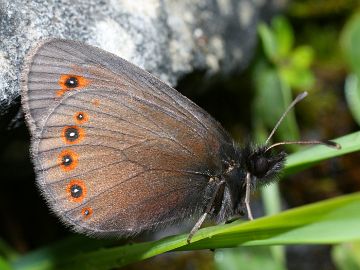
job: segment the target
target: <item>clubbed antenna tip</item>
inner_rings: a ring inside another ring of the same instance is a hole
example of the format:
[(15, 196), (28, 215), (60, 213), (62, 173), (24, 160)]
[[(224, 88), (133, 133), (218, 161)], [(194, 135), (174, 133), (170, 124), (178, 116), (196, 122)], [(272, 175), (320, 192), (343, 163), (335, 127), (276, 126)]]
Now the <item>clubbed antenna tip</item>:
[(325, 146), (326, 144), (326, 146), (334, 148), (338, 150), (341, 149), (341, 145), (335, 142), (331, 141), (322, 141)]

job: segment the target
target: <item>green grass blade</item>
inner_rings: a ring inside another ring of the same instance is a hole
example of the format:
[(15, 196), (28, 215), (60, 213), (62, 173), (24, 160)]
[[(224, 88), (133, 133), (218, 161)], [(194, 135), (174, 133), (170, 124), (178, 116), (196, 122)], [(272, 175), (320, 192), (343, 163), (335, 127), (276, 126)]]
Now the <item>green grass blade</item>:
[(2, 239), (0, 237), (0, 256), (4, 256), (6, 259), (10, 260), (16, 258), (19, 254), (11, 247)]
[(360, 269), (360, 241), (353, 241), (355, 242), (347, 243), (343, 243), (334, 247), (333, 248), (332, 253), (332, 257), (337, 269), (340, 270), (356, 270)]
[(360, 132), (356, 132), (339, 138), (334, 140), (333, 141), (341, 145), (341, 149), (339, 150), (329, 147), (321, 145), (316, 146), (305, 149), (306, 150), (299, 151), (288, 156), (285, 171), (284, 169), (285, 174), (291, 174), (298, 171), (302, 170), (323, 160), (339, 156), (360, 150)]
[(3, 270), (12, 270), (10, 263), (2, 257), (0, 255), (0, 269)]
[(263, 268), (266, 264), (266, 270), (285, 270), (286, 266), (273, 258), (273, 256), (269, 247), (261, 246), (254, 247), (240, 247), (229, 249), (222, 249), (216, 250), (214, 258), (217, 270), (238, 270), (241, 264), (241, 270), (257, 270)]
[(359, 80), (358, 75), (354, 74), (351, 74), (347, 76), (345, 86), (345, 96), (348, 106), (349, 109), (354, 119), (357, 123), (359, 126), (360, 124), (360, 84)]

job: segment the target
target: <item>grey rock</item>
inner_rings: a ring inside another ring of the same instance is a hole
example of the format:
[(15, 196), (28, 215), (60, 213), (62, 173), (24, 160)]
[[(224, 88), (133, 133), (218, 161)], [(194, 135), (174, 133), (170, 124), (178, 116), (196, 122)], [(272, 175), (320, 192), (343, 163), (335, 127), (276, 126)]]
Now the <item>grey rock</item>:
[(10, 0), (6, 1), (0, 0), (0, 112), (6, 110), (19, 95), (19, 85), (21, 71), (27, 51), (39, 40), (50, 37), (57, 37), (78, 40), (97, 46), (116, 54), (144, 68), (172, 85), (176, 84), (179, 77), (196, 69), (202, 69), (212, 73), (221, 71), (226, 73), (246, 66), (250, 59), (256, 43), (256, 27), (260, 14), (270, 6), (273, 10), (277, 10), (284, 4), (282, 0), (267, 1), (263, 0), (152, 0), (52, 0), (42, 1)]

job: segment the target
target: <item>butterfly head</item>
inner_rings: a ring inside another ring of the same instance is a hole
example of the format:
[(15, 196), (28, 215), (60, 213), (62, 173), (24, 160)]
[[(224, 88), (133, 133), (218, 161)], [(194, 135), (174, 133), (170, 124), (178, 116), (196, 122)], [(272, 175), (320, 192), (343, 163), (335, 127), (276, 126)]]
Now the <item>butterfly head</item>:
[(242, 156), (241, 158), (243, 167), (251, 176), (255, 177), (260, 185), (267, 184), (276, 179), (276, 177), (282, 169), (283, 169), (286, 157), (286, 153), (284, 151), (276, 152), (269, 150), (267, 146), (253, 146), (249, 144), (242, 149)]

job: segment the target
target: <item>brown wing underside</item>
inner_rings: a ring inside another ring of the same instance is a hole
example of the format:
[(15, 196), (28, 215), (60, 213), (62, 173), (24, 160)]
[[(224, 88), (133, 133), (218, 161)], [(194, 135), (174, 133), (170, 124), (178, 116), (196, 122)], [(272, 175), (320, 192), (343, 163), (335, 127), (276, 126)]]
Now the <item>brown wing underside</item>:
[[(129, 234), (178, 221), (183, 218), (198, 214), (204, 207), (204, 194), (208, 187), (209, 175), (216, 174), (221, 168), (219, 149), (222, 142), (230, 143), (227, 135), (214, 120), (186, 98), (147, 73), (121, 59), (95, 48), (64, 41), (54, 41), (42, 44), (33, 54), (24, 81), (23, 102), (29, 126), (33, 133), (32, 152), (40, 186), (52, 209), (68, 224), (72, 225), (74, 229), (91, 234)], [(80, 87), (62, 90), (62, 77), (67, 75), (76, 76), (80, 80)], [(82, 189), (81, 196), (74, 198), (72, 191)], [(65, 157), (70, 157), (72, 161), (70, 166), (64, 164)], [(76, 139), (72, 141), (71, 130), (77, 134)], [(77, 118), (80, 113), (82, 118)]]

